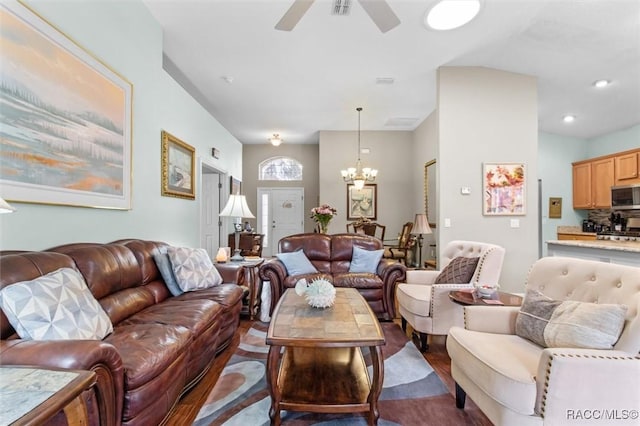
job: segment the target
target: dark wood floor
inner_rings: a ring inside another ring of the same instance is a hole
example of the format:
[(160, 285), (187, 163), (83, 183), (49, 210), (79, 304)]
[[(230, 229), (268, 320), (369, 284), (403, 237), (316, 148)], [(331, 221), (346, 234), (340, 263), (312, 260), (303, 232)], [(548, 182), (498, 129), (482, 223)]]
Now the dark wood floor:
[[(241, 338), (253, 324), (250, 320), (242, 319), (238, 332), (229, 347), (218, 357), (205, 377), (188, 393), (184, 396), (175, 408), (171, 416), (165, 424), (184, 426), (192, 423), (211, 390), (220, 376), (221, 372), (238, 345)], [(445, 346), (445, 336), (432, 336), (429, 341), (429, 350), (423, 355), (448, 388), (450, 393), (454, 396), (454, 383), (450, 371), (450, 361)], [(492, 424), (468, 397), (465, 409), (470, 420), (466, 425), (488, 426)]]

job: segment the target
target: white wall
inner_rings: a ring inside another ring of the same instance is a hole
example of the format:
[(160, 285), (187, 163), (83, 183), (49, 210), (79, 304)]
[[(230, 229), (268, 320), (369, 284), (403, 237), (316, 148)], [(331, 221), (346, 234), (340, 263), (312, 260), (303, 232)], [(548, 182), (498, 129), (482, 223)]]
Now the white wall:
[[(377, 210), (377, 222), (386, 226), (385, 239), (394, 239), (400, 231), (403, 223), (413, 220), (415, 213), (413, 204), (407, 202), (407, 197), (411, 196), (413, 188), (412, 184), (413, 174), (411, 157), (412, 151), (412, 132), (392, 131), (361, 131), (361, 146), (370, 148), (370, 154), (360, 156), (364, 167), (378, 168), (379, 172), (376, 180), (378, 201)], [(347, 186), (340, 174), (340, 170), (355, 166), (357, 158), (357, 131), (321, 131), (319, 139), (319, 196), (320, 204), (327, 203), (338, 210), (338, 214), (332, 221), (329, 228), (330, 233), (346, 232)]]
[[(440, 227), (438, 244), (440, 251), (448, 241), (459, 239), (491, 242), (505, 247), (506, 253), (500, 284), (507, 291), (522, 291), (527, 271), (538, 256), (537, 203), (537, 160), (538, 154), (537, 125), (537, 83), (534, 77), (477, 67), (443, 67), (438, 72), (438, 113), (439, 151), (438, 162), (439, 222), (443, 225), (445, 218), (451, 219), (451, 228)], [(523, 162), (526, 166), (526, 214), (522, 216), (482, 216), (482, 166), (483, 162)], [(471, 188), (471, 195), (461, 195), (460, 190), (464, 185)], [(510, 219), (519, 219), (520, 228), (510, 227)]]
[[(0, 249), (40, 250), (59, 244), (83, 241), (94, 242), (105, 242), (128, 237), (159, 240), (181, 245), (199, 246), (200, 198), (197, 192), (195, 201), (160, 196), (161, 181), (160, 158), (160, 134), (163, 129), (195, 147), (197, 157), (204, 156), (208, 163), (235, 176), (242, 176), (242, 145), (177, 84), (162, 68), (162, 30), (141, 1), (81, 2), (32, 0), (27, 2), (52, 24), (119, 73), (133, 84), (133, 166), (132, 211), (122, 211), (15, 203), (17, 212), (0, 216)], [(222, 151), (221, 160), (215, 160), (209, 155), (213, 145)], [(195, 190), (200, 191), (199, 176)]]

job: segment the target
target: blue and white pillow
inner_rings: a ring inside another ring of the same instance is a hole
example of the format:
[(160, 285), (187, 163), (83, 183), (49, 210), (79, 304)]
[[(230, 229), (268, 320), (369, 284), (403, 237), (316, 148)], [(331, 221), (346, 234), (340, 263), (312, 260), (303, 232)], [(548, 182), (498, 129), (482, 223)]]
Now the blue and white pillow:
[(277, 253), (276, 257), (285, 265), (288, 275), (293, 276), (313, 273), (317, 273), (317, 270), (309, 260), (301, 249), (293, 252), (285, 253)]
[(360, 247), (354, 245), (353, 248), (352, 258), (349, 270), (349, 272), (358, 273), (376, 273), (378, 265), (384, 253), (384, 249), (376, 250), (366, 250)]

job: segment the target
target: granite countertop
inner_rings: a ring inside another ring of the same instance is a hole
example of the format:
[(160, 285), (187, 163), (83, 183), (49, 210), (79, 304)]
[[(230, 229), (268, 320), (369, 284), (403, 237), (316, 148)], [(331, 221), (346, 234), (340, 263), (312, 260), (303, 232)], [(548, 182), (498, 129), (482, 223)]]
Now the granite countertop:
[(640, 253), (640, 242), (636, 241), (622, 241), (600, 240), (552, 240), (547, 242), (547, 244), (553, 244), (578, 247), (623, 251), (628, 252), (635, 252)]
[(581, 227), (579, 226), (558, 226), (557, 229), (557, 233), (559, 234), (563, 234), (582, 235), (593, 236), (597, 235), (596, 232), (583, 232)]

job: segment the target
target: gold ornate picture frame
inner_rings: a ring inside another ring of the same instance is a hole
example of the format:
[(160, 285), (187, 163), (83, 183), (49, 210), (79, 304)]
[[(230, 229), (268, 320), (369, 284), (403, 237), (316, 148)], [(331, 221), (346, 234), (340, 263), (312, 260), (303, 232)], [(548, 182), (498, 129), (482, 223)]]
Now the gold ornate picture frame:
[(176, 137), (163, 130), (161, 134), (162, 146), (162, 165), (161, 163), (162, 182), (161, 195), (195, 200), (195, 148)]

